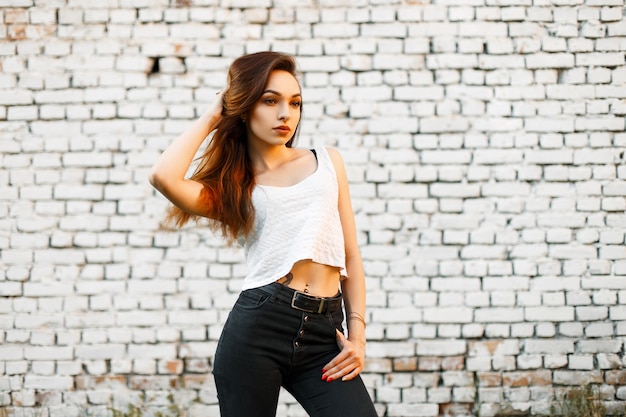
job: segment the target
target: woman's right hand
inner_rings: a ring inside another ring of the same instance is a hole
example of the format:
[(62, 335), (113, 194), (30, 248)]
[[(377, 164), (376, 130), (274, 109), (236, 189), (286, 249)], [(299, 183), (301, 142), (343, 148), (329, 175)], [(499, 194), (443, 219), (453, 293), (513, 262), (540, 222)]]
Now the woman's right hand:
[(216, 93), (215, 98), (204, 113), (201, 118), (210, 124), (210, 131), (214, 130), (219, 122), (221, 118), (224, 107), (224, 96), (226, 89), (226, 87)]

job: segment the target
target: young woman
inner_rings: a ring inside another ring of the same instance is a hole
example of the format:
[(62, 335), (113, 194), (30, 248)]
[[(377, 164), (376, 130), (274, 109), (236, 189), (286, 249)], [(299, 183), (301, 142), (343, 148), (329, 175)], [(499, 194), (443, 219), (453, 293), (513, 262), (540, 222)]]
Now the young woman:
[[(150, 183), (174, 204), (167, 217), (180, 226), (190, 219), (203, 217), (231, 243), (238, 242), (244, 247), (249, 273), (244, 280), (243, 289), (226, 322), (217, 349), (213, 369), (222, 417), (275, 417), (280, 387), (287, 389), (312, 417), (375, 417), (376, 412), (359, 375), (363, 368), (365, 344), (365, 283), (345, 169), (341, 156), (336, 150), (323, 148), (301, 149), (291, 147), (299, 125), (302, 108), (301, 88), (296, 78), (296, 65), (292, 56), (271, 52), (262, 52), (236, 58), (229, 70), (227, 88), (218, 94), (209, 109), (165, 150), (153, 166)], [(210, 132), (214, 132), (195, 173), (187, 180), (186, 173), (197, 151)], [(343, 336), (343, 303), (347, 314), (348, 337)]]

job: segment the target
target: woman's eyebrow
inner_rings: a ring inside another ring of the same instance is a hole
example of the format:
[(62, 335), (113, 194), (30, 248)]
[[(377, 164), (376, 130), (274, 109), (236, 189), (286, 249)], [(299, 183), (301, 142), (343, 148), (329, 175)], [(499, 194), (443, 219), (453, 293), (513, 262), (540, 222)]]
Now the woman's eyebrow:
[[(263, 92), (263, 94), (270, 93), (278, 96), (282, 96), (282, 94), (274, 90), (268, 89)], [(293, 99), (293, 97), (297, 97), (301, 96), (301, 93), (296, 93), (291, 96)]]

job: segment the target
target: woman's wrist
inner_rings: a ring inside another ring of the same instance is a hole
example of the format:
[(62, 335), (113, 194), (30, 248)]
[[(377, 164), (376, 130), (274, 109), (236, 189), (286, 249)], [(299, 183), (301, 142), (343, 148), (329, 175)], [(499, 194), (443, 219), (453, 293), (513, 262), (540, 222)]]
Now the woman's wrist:
[(209, 132), (210, 132), (216, 128), (221, 116), (220, 114), (217, 114), (213, 111), (209, 110), (207, 111), (201, 115), (199, 119), (201, 123), (207, 126), (208, 126)]
[(366, 339), (364, 334), (362, 333), (358, 334), (358, 335), (353, 332), (348, 331), (348, 335), (349, 335), (347, 339), (351, 342), (356, 344), (364, 348), (366, 344)]
[(366, 339), (365, 330), (362, 324), (356, 321), (349, 321), (348, 324), (348, 338), (351, 342), (356, 343), (363, 347), (364, 347), (366, 343)]
[(348, 321), (352, 321), (353, 320), (362, 323), (363, 327), (366, 328), (367, 324), (363, 316), (363, 315), (360, 314), (356, 312), (349, 312), (347, 316)]

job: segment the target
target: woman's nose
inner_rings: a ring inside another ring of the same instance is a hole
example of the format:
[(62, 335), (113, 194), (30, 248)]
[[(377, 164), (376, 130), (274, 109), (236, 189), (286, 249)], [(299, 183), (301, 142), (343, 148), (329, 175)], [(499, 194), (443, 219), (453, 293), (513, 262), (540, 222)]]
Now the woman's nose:
[(282, 106), (279, 106), (278, 117), (279, 120), (285, 121), (289, 119), (290, 117), (288, 106), (284, 105), (280, 105)]

